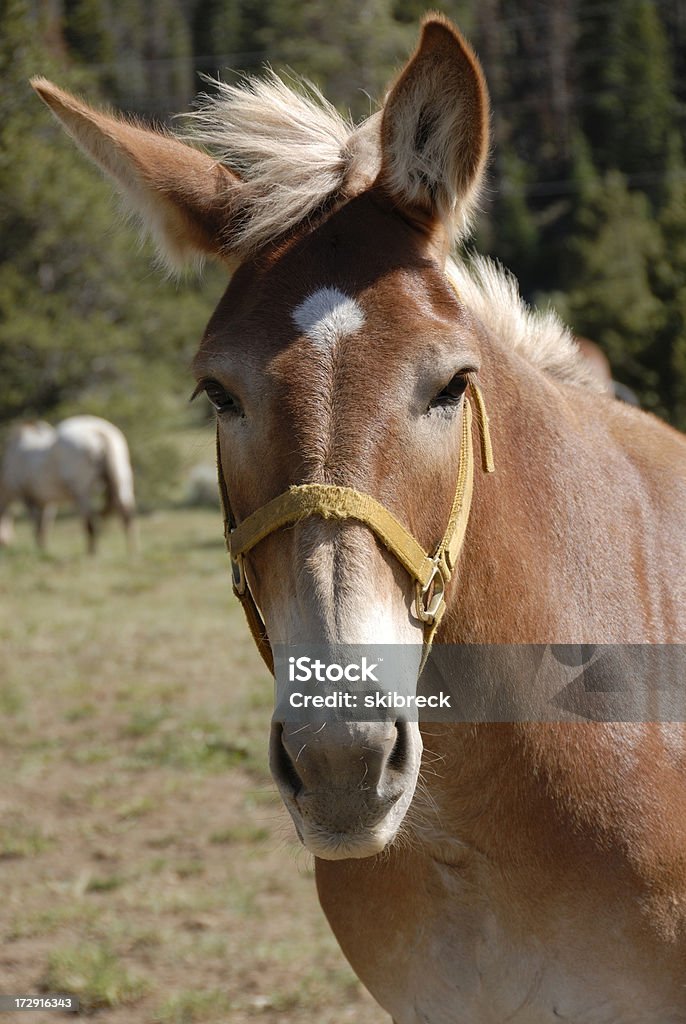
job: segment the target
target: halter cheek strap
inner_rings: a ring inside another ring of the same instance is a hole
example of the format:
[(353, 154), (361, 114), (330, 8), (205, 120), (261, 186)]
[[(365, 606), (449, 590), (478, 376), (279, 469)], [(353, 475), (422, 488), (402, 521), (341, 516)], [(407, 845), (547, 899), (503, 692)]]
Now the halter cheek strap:
[[(444, 535), (433, 553), (429, 554), (389, 510), (371, 496), (346, 487), (318, 484), (295, 485), (258, 509), (239, 524), (235, 522), (222, 469), (219, 436), (217, 431), (217, 454), (219, 485), (224, 513), (225, 538), (231, 561), (234, 592), (241, 602), (255, 643), (270, 672), (274, 671), (272, 652), (264, 621), (246, 579), (244, 558), (253, 548), (273, 532), (312, 516), (337, 520), (353, 519), (367, 526), (396, 558), (415, 581), (415, 615), (424, 625), (424, 649), (420, 672), (426, 662), (437, 630), (446, 609), (446, 588), (455, 569), (464, 540), (470, 512), (473, 490), (474, 461), (472, 435), (472, 409), (469, 399), (465, 396), (463, 413), (459, 468), (455, 494)], [(468, 379), (479, 423), (483, 469), (488, 473), (495, 471), (488, 421), (482, 393), (471, 373)]]

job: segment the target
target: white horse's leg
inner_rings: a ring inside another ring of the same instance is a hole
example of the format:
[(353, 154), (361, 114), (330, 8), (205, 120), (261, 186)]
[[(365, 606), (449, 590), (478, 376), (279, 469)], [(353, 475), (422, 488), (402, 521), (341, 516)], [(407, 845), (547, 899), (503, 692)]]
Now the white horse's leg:
[(41, 550), (45, 550), (46, 546), (48, 529), (54, 520), (56, 511), (56, 507), (51, 504), (41, 505), (34, 501), (27, 499), (25, 503), (28, 512), (33, 522), (35, 539), (38, 546)]
[(8, 512), (4, 512), (0, 518), (0, 547), (4, 547), (9, 546), (12, 542), (14, 537), (13, 520), (11, 514)]
[(45, 532), (42, 528), (42, 508), (36, 502), (29, 498), (25, 498), (24, 503), (28, 514), (32, 522), (33, 526), (36, 543), (39, 548), (44, 549), (45, 545)]
[(13, 527), (13, 519), (11, 511), (11, 495), (2, 487), (0, 487), (0, 547), (9, 545), (12, 542), (14, 534)]
[(128, 553), (131, 554), (137, 550), (138, 544), (138, 539), (137, 524), (134, 512), (120, 505), (120, 513), (125, 533)]
[(93, 556), (96, 552), (97, 544), (97, 523), (96, 516), (91, 507), (83, 514), (84, 526), (86, 531), (88, 548), (88, 554)]
[(12, 542), (14, 537), (13, 518), (9, 508), (0, 508), (0, 547), (9, 546)]
[(57, 510), (55, 504), (47, 504), (38, 508), (38, 514), (36, 530), (37, 530), (37, 538), (39, 546), (44, 549), (46, 547), (48, 530), (53, 524)]
[(96, 552), (97, 542), (97, 517), (88, 497), (79, 497), (77, 500), (78, 509), (82, 519), (86, 533), (88, 554), (93, 556)]

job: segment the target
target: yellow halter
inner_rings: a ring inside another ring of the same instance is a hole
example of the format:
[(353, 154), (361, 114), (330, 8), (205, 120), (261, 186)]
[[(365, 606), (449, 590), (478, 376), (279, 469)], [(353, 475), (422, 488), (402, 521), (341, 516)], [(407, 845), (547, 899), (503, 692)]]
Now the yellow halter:
[[(264, 621), (247, 582), (244, 564), (245, 555), (270, 534), (286, 526), (311, 516), (340, 520), (354, 519), (368, 526), (415, 580), (415, 615), (424, 625), (424, 649), (420, 672), (427, 660), (435, 634), (446, 608), (446, 588), (455, 569), (464, 540), (472, 501), (474, 461), (472, 435), (472, 412), (470, 400), (465, 396), (463, 415), (460, 459), (455, 495), (444, 535), (433, 554), (428, 554), (395, 516), (371, 496), (346, 487), (317, 484), (294, 485), (255, 511), (239, 524), (235, 522), (221, 465), (219, 436), (217, 432), (217, 452), (219, 484), (224, 513), (224, 534), (231, 561), (234, 592), (241, 602), (255, 643), (270, 672), (274, 671), (273, 656)], [(475, 403), (480, 432), (483, 468), (488, 474), (495, 470), (487, 416), (482, 393), (472, 374), (467, 378)]]

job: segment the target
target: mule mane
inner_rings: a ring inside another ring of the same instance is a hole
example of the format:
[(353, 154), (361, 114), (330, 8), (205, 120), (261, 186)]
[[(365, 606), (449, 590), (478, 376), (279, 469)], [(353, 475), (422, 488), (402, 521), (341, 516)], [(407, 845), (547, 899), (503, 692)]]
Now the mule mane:
[[(370, 186), (379, 170), (379, 113), (357, 125), (342, 116), (312, 83), (297, 78), (295, 90), (270, 71), (264, 79), (248, 78), (235, 85), (215, 81), (217, 95), (204, 97), (199, 109), (190, 115), (185, 139), (210, 148), (221, 162), (240, 175), (245, 183), (242, 218), (232, 237), (232, 246), (244, 257), (317, 215), (334, 197), (349, 198)], [(457, 287), (461, 300), (496, 336), (544, 372), (561, 381), (598, 389), (593, 373), (588, 369), (571, 333), (553, 311), (535, 311), (522, 301), (515, 278), (492, 260), (479, 256), (468, 261), (450, 259), (446, 271)]]
[(477, 254), (467, 261), (449, 258), (446, 268), (447, 275), (455, 287), (463, 304), (506, 346), (518, 353), (543, 372), (561, 382), (601, 391), (603, 387), (582, 354), (570, 330), (553, 309), (540, 310), (529, 307), (520, 295), (518, 283), (513, 274), (491, 259)]
[(345, 120), (313, 84), (297, 78), (298, 91), (290, 87), (270, 71), (264, 79), (248, 78), (235, 85), (214, 81), (218, 95), (204, 97), (198, 110), (190, 114), (184, 139), (207, 146), (228, 167), (240, 175), (244, 182), (241, 222), (232, 233), (232, 246), (242, 255), (247, 255), (306, 221), (331, 197), (340, 190), (350, 171), (354, 150), (349, 144), (356, 130), (351, 120)]

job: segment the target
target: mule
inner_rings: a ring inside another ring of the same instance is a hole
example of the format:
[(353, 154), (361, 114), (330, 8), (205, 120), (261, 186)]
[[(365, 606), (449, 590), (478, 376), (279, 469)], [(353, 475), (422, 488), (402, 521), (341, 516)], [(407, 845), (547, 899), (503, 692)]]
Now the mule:
[[(686, 638), (686, 441), (666, 424), (600, 393), (567, 331), (552, 314), (536, 314), (521, 305), (514, 282), (486, 260), (465, 263), (449, 258), (451, 244), (467, 230), (484, 177), (489, 142), (487, 89), (478, 61), (458, 31), (441, 16), (428, 17), (415, 52), (392, 85), (381, 110), (355, 128), (319, 98), (293, 91), (274, 79), (221, 89), (194, 120), (185, 142), (96, 111), (40, 78), (33, 86), (74, 138), (128, 196), (171, 265), (209, 256), (225, 262), (233, 277), (208, 326), (195, 361), (196, 379), (217, 410), (219, 460), (235, 584), (265, 658), (280, 645), (358, 643), (406, 645), (403, 683), (417, 687), (438, 577), (420, 588), (399, 556), (399, 527), (421, 553), (434, 549), (452, 516), (466, 433), (462, 425), (480, 386), (488, 409), (496, 472), (476, 470), (461, 550), (444, 589), (444, 611), (426, 673), (445, 650), (498, 650), (498, 645), (683, 643)], [(502, 722), (324, 721), (319, 726), (274, 715), (270, 743), (271, 770), (302, 842), (314, 854), (319, 901), (356, 973), (397, 1024), (685, 1022), (686, 1009), (686, 739), (680, 722), (531, 721), (517, 714)], [(515, 677), (511, 697), (523, 706), (545, 683), (545, 672)], [(377, 518), (351, 518), (356, 495)], [(250, 521), (250, 546), (240, 550), (234, 534)], [(383, 512), (395, 533), (394, 548), (381, 539)], [(273, 500), (279, 498), (287, 521), (276, 528)], [(254, 514), (269, 520), (256, 541)], [(192, 142), (216, 147), (211, 156)]]
[(66, 418), (55, 428), (43, 421), (24, 423), (11, 431), (0, 468), (0, 542), (9, 543), (11, 537), (10, 506), (14, 500), (23, 500), (33, 521), (37, 546), (45, 548), (48, 529), (54, 518), (58, 504), (63, 502), (75, 505), (83, 522), (89, 553), (95, 553), (97, 541), (97, 524), (96, 501), (102, 488), (105, 492), (105, 512), (114, 512), (121, 518), (129, 546), (133, 544), (133, 525), (135, 506), (133, 475), (127, 442), (122, 432), (113, 424), (99, 417), (81, 415)]

